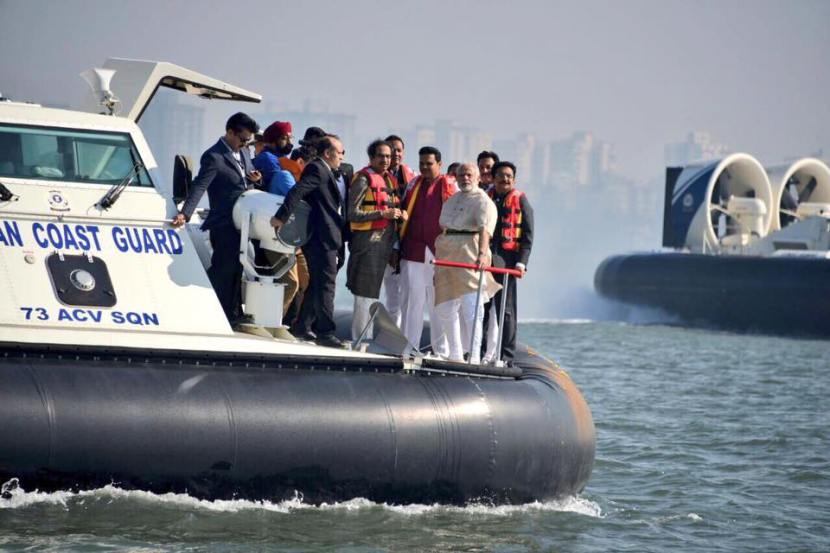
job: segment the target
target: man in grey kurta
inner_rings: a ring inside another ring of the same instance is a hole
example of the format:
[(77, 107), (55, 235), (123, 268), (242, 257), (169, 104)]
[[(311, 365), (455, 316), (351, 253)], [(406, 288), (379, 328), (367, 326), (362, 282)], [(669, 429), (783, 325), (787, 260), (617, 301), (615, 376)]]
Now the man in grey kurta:
[[(370, 144), (367, 150), (370, 164), (356, 173), (349, 190), (348, 218), (351, 230), (347, 271), (347, 288), (354, 294), (354, 309), (352, 323), (352, 339), (356, 340), (370, 321), (369, 308), (379, 297), (386, 265), (389, 261), (393, 246), (398, 238), (397, 223), (405, 216), (400, 208), (400, 201), (395, 180), (388, 172), (392, 150), (389, 144), (379, 139)], [(367, 334), (371, 339), (373, 329), (369, 328)]]

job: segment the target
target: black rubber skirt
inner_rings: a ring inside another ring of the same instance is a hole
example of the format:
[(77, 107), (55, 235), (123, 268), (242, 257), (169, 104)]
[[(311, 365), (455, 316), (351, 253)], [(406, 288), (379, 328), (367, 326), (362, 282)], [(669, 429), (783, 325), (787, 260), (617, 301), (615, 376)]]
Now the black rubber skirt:
[(650, 253), (613, 256), (603, 261), (597, 269), (594, 281), (596, 290), (605, 297), (630, 304), (658, 308), (678, 317), (686, 324), (734, 330), (811, 337), (830, 337), (830, 259), (790, 257), (765, 257), (668, 253)]
[(398, 360), (366, 362), (333, 359), (194, 352), (170, 352), (20, 345), (0, 343), (0, 483), (16, 477), (26, 490), (86, 489), (108, 484), (159, 492), (185, 492), (197, 497), (281, 500), (299, 494), (309, 503), (361, 497), (388, 502), (523, 502), (563, 497), (583, 490), (591, 472), (595, 453), (595, 430), (588, 406), (566, 373), (545, 359), (524, 351), (525, 366), (518, 377), (463, 374), (463, 367), (448, 364), (407, 371)]

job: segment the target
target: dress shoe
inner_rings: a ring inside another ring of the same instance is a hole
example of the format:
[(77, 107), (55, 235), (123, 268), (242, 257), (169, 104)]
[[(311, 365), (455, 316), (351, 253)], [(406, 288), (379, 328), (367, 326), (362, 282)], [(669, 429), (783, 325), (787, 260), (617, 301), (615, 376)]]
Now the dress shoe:
[(234, 327), (245, 324), (254, 324), (254, 318), (249, 314), (239, 314), (229, 321), (231, 327)]
[(319, 336), (316, 341), (317, 345), (325, 347), (337, 348), (342, 349), (347, 348), (347, 344), (343, 341), (336, 337), (336, 336), (332, 334), (328, 335)]

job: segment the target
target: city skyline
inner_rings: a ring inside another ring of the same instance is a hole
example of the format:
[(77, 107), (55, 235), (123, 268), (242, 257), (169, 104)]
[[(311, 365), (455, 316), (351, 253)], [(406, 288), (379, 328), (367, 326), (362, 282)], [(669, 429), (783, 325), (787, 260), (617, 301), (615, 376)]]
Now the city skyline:
[[(9, 97), (46, 104), (76, 105), (86, 91), (77, 74), (114, 56), (169, 61), (263, 94), (264, 100), (301, 109), (304, 99), (325, 98), (330, 112), (357, 114), (354, 131), (361, 137), (447, 120), (512, 140), (524, 132), (543, 142), (566, 139), (573, 131), (585, 130), (614, 146), (619, 171), (642, 183), (664, 165), (664, 144), (683, 140), (684, 134), (701, 128), (736, 151), (744, 151), (769, 164), (830, 147), (830, 107), (823, 92), (830, 87), (830, 72), (826, 71), (830, 40), (825, 21), (830, 20), (830, 3), (814, 0), (784, 3), (776, 0), (733, 1), (631, 0), (627, 2), (549, 0), (526, 0), (508, 5), (494, 0), (384, 4), (369, 0), (341, 3), (324, 0), (309, 5), (277, 0), (250, 0), (245, 11), (256, 14), (231, 40), (237, 14), (229, 4), (213, 0), (200, 2), (152, 0), (110, 3), (82, 0), (59, 2), (0, 0), (0, 42), (11, 55), (0, 57), (0, 91)], [(232, 111), (252, 107), (214, 102), (206, 107), (205, 129), (219, 128)]]
[[(417, 168), (417, 149), (425, 145), (436, 146), (442, 153), (445, 167), (453, 162), (474, 161), (481, 150), (495, 151), (502, 159), (512, 161), (518, 168), (519, 180), (531, 190), (588, 186), (619, 185), (643, 186), (662, 175), (665, 167), (682, 165), (721, 158), (733, 152), (728, 146), (719, 142), (707, 130), (690, 130), (676, 140), (663, 145), (664, 163), (646, 179), (639, 179), (620, 170), (615, 145), (603, 139), (590, 130), (573, 130), (562, 138), (544, 139), (532, 133), (518, 131), (513, 137), (499, 136), (487, 130), (441, 118), (429, 124), (420, 123), (406, 128), (394, 128), (372, 135), (361, 135), (355, 130), (360, 119), (356, 114), (330, 112), (328, 101), (307, 99), (300, 108), (294, 108), (287, 103), (267, 102), (246, 108), (246, 112), (259, 122), (263, 130), (272, 122), (278, 120), (292, 122), (296, 144), (308, 126), (317, 126), (339, 135), (346, 146), (348, 160), (356, 165), (362, 165), (365, 147), (372, 140), (394, 134), (402, 137), (407, 145), (405, 162)], [(161, 90), (139, 123), (157, 153), (171, 160), (173, 155), (183, 153), (197, 160), (200, 150), (210, 145), (222, 132), (206, 124), (207, 110), (172, 91)], [(164, 160), (157, 160), (165, 172)]]

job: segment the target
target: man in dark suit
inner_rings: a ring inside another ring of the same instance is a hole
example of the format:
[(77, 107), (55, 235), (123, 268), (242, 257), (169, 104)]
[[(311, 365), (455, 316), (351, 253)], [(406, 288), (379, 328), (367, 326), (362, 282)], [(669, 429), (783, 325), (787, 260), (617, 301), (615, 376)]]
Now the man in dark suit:
[(311, 207), (308, 224), (314, 233), (302, 249), (309, 265), (310, 280), (297, 325), (297, 331), (302, 339), (313, 339), (320, 345), (331, 347), (343, 347), (343, 343), (335, 336), (334, 309), (335, 282), (337, 271), (342, 262), (337, 259), (344, 250), (346, 226), (346, 191), (343, 186), (346, 176), (339, 174), (345, 152), (339, 138), (328, 134), (316, 143), (319, 156), (305, 167), (299, 182), (287, 195), (284, 202), (270, 222), (278, 229), (286, 222), (300, 201), (305, 200)]
[[(344, 206), (348, 209), (348, 204), (349, 190), (351, 183), (354, 178), (354, 166), (342, 160), (338, 170), (334, 172), (335, 176), (337, 180), (338, 190), (344, 192)], [(346, 252), (345, 244), (351, 240), (351, 233), (350, 226), (347, 221), (342, 231), (342, 240), (343, 244), (338, 251), (337, 264), (338, 271), (345, 265)], [(344, 211), (344, 219), (348, 218)]]
[(179, 227), (189, 220), (206, 190), (209, 197), (210, 211), (201, 228), (210, 232), (210, 239), (213, 250), (208, 276), (225, 313), (232, 325), (241, 319), (241, 265), (239, 261), (240, 234), (233, 224), (232, 212), (235, 202), (243, 192), (261, 179), (259, 172), (254, 169), (246, 146), (259, 129), (258, 124), (245, 113), (236, 113), (227, 120), (225, 135), (201, 156), (200, 169), (179, 212), (172, 220), (173, 227)]

